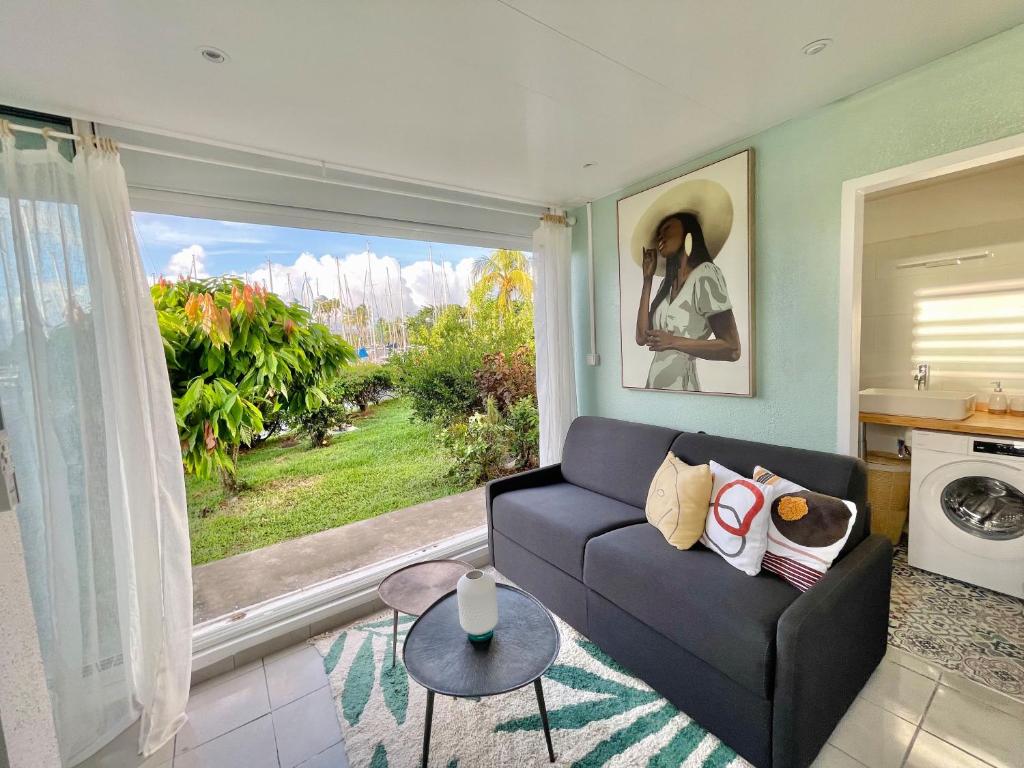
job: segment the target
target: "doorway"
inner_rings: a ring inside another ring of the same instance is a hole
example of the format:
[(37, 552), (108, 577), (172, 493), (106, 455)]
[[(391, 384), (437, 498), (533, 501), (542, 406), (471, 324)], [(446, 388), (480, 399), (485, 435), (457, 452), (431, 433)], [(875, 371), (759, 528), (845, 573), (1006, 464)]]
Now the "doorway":
[(847, 181), (843, 185), (840, 253), (838, 366), (837, 379), (837, 450), (848, 455), (858, 455), (860, 442), (859, 397), (862, 375), (861, 347), (864, 328), (864, 259), (866, 243), (865, 212), (870, 201), (997, 168), (1002, 164), (1024, 160), (1024, 133), (1003, 139)]

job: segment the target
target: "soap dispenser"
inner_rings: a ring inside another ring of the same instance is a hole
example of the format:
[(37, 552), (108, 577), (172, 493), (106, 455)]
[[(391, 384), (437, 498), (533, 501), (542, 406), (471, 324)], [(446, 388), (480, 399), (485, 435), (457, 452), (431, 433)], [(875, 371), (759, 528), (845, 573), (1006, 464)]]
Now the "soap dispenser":
[(994, 381), (995, 388), (988, 398), (988, 413), (995, 415), (1005, 415), (1007, 412), (1007, 399), (1001, 387), (1001, 381)]

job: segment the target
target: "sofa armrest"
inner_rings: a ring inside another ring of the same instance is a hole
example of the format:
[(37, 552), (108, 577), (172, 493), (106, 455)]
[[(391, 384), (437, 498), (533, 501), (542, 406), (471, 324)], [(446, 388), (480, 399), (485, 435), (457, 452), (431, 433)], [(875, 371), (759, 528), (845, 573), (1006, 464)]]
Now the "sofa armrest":
[(872, 534), (835, 564), (820, 581), (791, 604), (780, 618), (777, 629), (777, 647), (773, 709), (772, 768), (803, 768), (811, 764), (835, 727), (885, 654), (887, 639), (891, 578), (892, 546), (886, 537)]
[(489, 551), (493, 554), (493, 522), (492, 507), (494, 499), (500, 494), (528, 488), (539, 487), (556, 483), (563, 481), (560, 463), (541, 467), (490, 481), (485, 485), (485, 493)]

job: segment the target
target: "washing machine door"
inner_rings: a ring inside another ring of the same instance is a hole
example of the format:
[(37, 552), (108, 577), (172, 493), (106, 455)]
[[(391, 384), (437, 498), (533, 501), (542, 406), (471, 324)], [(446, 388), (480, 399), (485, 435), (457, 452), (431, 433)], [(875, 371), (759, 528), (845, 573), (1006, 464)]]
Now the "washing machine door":
[(1000, 541), (1024, 536), (1024, 492), (1007, 482), (993, 477), (977, 475), (958, 478), (948, 483), (941, 493), (941, 507), (947, 518), (963, 531), (983, 539)]
[(996, 559), (1018, 559), (1024, 556), (1024, 468), (1000, 462), (965, 460), (941, 465), (924, 478), (920, 497), (925, 505), (924, 516), (926, 523), (937, 531), (949, 544), (980, 556)]

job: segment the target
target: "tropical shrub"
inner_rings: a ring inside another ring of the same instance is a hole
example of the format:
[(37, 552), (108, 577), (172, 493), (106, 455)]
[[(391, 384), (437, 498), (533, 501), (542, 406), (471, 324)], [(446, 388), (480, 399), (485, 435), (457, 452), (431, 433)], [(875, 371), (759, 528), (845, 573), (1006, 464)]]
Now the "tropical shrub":
[(492, 398), (487, 400), (483, 410), (474, 414), (466, 422), (454, 422), (443, 431), (442, 440), (454, 460), (452, 474), (459, 480), (475, 484), (481, 483), (509, 472), (507, 464), (510, 427), (504, 421)]
[(539, 415), (537, 403), (533, 396), (527, 396), (516, 401), (506, 413), (505, 420), (511, 431), (510, 440), (510, 451), (515, 470), (520, 471), (537, 466), (538, 460), (539, 432)]
[(349, 413), (342, 402), (331, 400), (326, 403), (300, 414), (297, 420), (299, 428), (309, 437), (311, 448), (322, 448), (330, 445), (330, 434), (350, 422)]
[(419, 325), (410, 334), (411, 349), (390, 359), (388, 365), (394, 372), (394, 381), (399, 392), (411, 398), (415, 415), (424, 420), (436, 419), (446, 425), (466, 418), (483, 408), (488, 393), (482, 392), (476, 376), (488, 355), (503, 353), (507, 358), (519, 360), (517, 349), (526, 348), (519, 355), (533, 366), (533, 306), (529, 301), (513, 301), (503, 310), (499, 310), (499, 300), (478, 287), (472, 291), (468, 307), (450, 306), (441, 311), (433, 322)]
[(350, 404), (364, 413), (371, 404), (378, 404), (393, 388), (391, 369), (377, 364), (360, 364), (342, 370), (335, 379), (328, 394), (333, 401)]
[(460, 481), (477, 484), (535, 466), (537, 446), (539, 417), (534, 399), (530, 397), (521, 398), (504, 415), (498, 408), (494, 397), (488, 397), (482, 411), (475, 413), (467, 420), (453, 422), (442, 431), (442, 441), (453, 460), (452, 474)]
[(532, 398), (536, 396), (536, 381), (535, 358), (533, 351), (524, 345), (507, 354), (501, 351), (484, 355), (480, 365), (474, 375), (475, 382), (482, 398), (493, 397), (502, 412), (508, 412), (513, 406), (524, 398)]
[(236, 464), (239, 448), (250, 443), (268, 421), (283, 415), (292, 420), (329, 402), (323, 388), (345, 365), (355, 360), (353, 348), (322, 325), (312, 322), (308, 312), (297, 304), (287, 305), (276, 295), (235, 278), (172, 281), (160, 280), (151, 290), (164, 345), (185, 470), (204, 478), (218, 473), (227, 488), (237, 487)]

